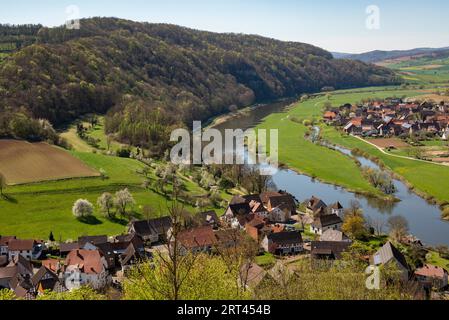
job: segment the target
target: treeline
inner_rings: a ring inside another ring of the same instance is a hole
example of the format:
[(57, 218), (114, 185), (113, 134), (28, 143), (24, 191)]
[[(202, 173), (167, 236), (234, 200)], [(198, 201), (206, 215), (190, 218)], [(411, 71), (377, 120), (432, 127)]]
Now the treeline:
[(0, 24), (0, 52), (11, 52), (18, 49), (22, 48), (26, 46), (34, 44), (37, 40), (37, 35), (39, 31), (43, 26), (38, 24), (39, 25), (30, 24), (20, 25)]
[(118, 133), (121, 140), (140, 145), (154, 145), (165, 132), (165, 125), (191, 125), (192, 120), (204, 120), (232, 109), (249, 105), (255, 102), (319, 91), (324, 87), (345, 88), (393, 84), (399, 81), (391, 70), (359, 62), (333, 59), (331, 54), (321, 49), (307, 44), (279, 41), (258, 36), (209, 33), (171, 25), (142, 23), (110, 18), (82, 19), (80, 30), (69, 30), (64, 27), (56, 28), (40, 28), (37, 33), (37, 42), (13, 54), (0, 64), (0, 112), (9, 107), (15, 110), (22, 107), (34, 118), (46, 118), (56, 127), (87, 113), (107, 113), (106, 124), (109, 132)]

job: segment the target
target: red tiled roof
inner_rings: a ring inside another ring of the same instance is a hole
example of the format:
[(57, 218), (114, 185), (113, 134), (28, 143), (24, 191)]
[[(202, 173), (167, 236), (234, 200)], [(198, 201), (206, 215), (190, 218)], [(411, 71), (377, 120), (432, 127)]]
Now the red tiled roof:
[(33, 250), (33, 248), (36, 242), (33, 240), (25, 240), (13, 239), (9, 241), (8, 248), (11, 251), (18, 251)]
[(201, 246), (209, 246), (215, 244), (216, 240), (215, 235), (211, 226), (206, 226), (184, 231), (178, 235), (178, 239), (184, 247), (189, 249)]
[(0, 246), (7, 246), (10, 241), (14, 239), (16, 239), (16, 237), (14, 236), (0, 236)]
[(447, 273), (443, 268), (432, 265), (427, 264), (422, 268), (416, 270), (415, 274), (419, 276), (435, 278), (442, 278), (447, 277)]
[(83, 272), (87, 274), (97, 274), (101, 273), (104, 269), (101, 253), (97, 250), (74, 250), (69, 253), (66, 259), (65, 264), (67, 266), (76, 266)]

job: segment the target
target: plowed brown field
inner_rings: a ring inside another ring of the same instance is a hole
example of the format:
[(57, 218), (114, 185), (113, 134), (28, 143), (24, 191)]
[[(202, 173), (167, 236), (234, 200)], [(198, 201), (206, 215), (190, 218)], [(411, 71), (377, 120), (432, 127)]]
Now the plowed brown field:
[(63, 179), (99, 176), (99, 173), (89, 167), (81, 161), (62, 149), (50, 145), (46, 143), (30, 143), (25, 141), (9, 140), (0, 140), (0, 172), (6, 177), (7, 183), (11, 185)]

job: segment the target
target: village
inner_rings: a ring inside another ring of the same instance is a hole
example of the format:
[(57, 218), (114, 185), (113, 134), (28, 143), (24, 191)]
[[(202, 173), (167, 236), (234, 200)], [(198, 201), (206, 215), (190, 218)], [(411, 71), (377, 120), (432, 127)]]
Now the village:
[[(321, 199), (312, 197), (301, 203), (286, 191), (280, 191), (249, 195), (234, 196), (221, 218), (215, 211), (201, 212), (196, 217), (196, 224), (182, 230), (177, 236), (181, 249), (180, 254), (207, 254), (214, 255), (218, 245), (233, 246), (236, 240), (235, 234), (243, 235), (255, 243), (259, 248), (259, 256), (270, 255), (279, 262), (301, 260), (313, 264), (318, 262), (333, 263), (342, 259), (343, 255), (350, 251), (355, 239), (342, 231), (348, 211), (339, 202), (328, 205)], [(170, 235), (172, 231), (172, 218), (166, 217), (129, 222), (128, 233), (114, 237), (104, 235), (79, 237), (77, 241), (64, 243), (29, 239), (19, 239), (14, 236), (0, 236), (0, 289), (11, 289), (19, 299), (33, 300), (49, 291), (64, 292), (88, 286), (96, 290), (101, 290), (112, 286), (120, 290), (120, 285), (129, 270), (143, 261), (151, 261), (155, 254), (163, 254), (164, 250), (170, 250), (167, 241), (174, 241)], [(363, 257), (367, 266), (393, 266), (401, 275), (403, 281), (418, 284), (426, 294), (445, 292), (448, 288), (448, 272), (444, 268), (430, 264), (410, 265), (402, 252), (386, 237), (385, 244), (381, 244), (374, 254)], [(250, 289), (256, 288), (266, 276), (277, 271), (257, 264), (256, 260), (245, 265), (246, 278), (245, 285)], [(413, 236), (407, 235), (400, 239), (400, 243), (424, 248), (423, 244)]]
[(386, 138), (397, 137), (405, 139), (416, 137), (421, 139), (430, 138), (440, 139), (448, 141), (449, 136), (449, 105), (444, 102), (438, 104), (431, 102), (424, 102), (420, 103), (416, 102), (405, 101), (401, 99), (392, 98), (381, 101), (374, 101), (356, 105), (346, 104), (337, 108), (330, 107), (324, 114), (325, 123), (336, 126), (343, 127), (344, 132), (357, 136)]

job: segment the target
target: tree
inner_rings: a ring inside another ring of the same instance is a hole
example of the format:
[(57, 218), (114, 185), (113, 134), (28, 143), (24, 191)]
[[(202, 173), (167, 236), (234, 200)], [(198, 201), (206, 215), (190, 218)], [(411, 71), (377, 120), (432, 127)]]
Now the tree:
[(3, 196), (3, 192), (7, 185), (6, 182), (6, 178), (0, 171), (0, 195)]
[(358, 240), (362, 239), (366, 236), (367, 232), (366, 224), (362, 209), (361, 208), (360, 203), (356, 201), (352, 201), (349, 208), (345, 212), (344, 223), (342, 227), (343, 232), (345, 233), (353, 239), (357, 239)]
[(408, 235), (409, 229), (409, 225), (407, 220), (402, 216), (394, 216), (389, 218), (388, 222), (388, 226), (390, 231), (390, 237), (395, 241), (400, 242), (404, 237)]
[(174, 300), (187, 299), (183, 294), (184, 290), (188, 290), (188, 280), (189, 276), (196, 265), (197, 255), (185, 251), (178, 237), (184, 229), (184, 208), (179, 203), (177, 199), (177, 191), (174, 189), (174, 199), (170, 205), (167, 205), (167, 210), (172, 223), (170, 230), (164, 230), (167, 235), (165, 250), (156, 250), (154, 257), (155, 263), (143, 263), (136, 265), (128, 278), (128, 282), (125, 286), (125, 291), (131, 292), (137, 289), (144, 299), (155, 300), (153, 299)]
[(16, 300), (17, 298), (16, 294), (11, 290), (7, 289), (1, 289), (0, 292), (0, 301), (9, 301)]
[(55, 240), (52, 230), (49, 235), (49, 240), (50, 242), (54, 242)]
[(93, 215), (94, 206), (87, 200), (83, 199), (78, 199), (74, 204), (73, 209), (72, 207), (72, 212), (74, 216), (80, 219), (85, 218), (87, 218)]
[(114, 205), (116, 206), (117, 210), (121, 216), (126, 216), (127, 214), (127, 207), (130, 206), (135, 205), (135, 201), (132, 195), (127, 188), (126, 189), (116, 192), (114, 200)]
[(113, 196), (109, 193), (106, 192), (101, 195), (97, 200), (97, 205), (99, 206), (100, 210), (106, 217), (111, 219), (115, 218), (115, 214), (112, 210), (114, 206), (114, 201)]

